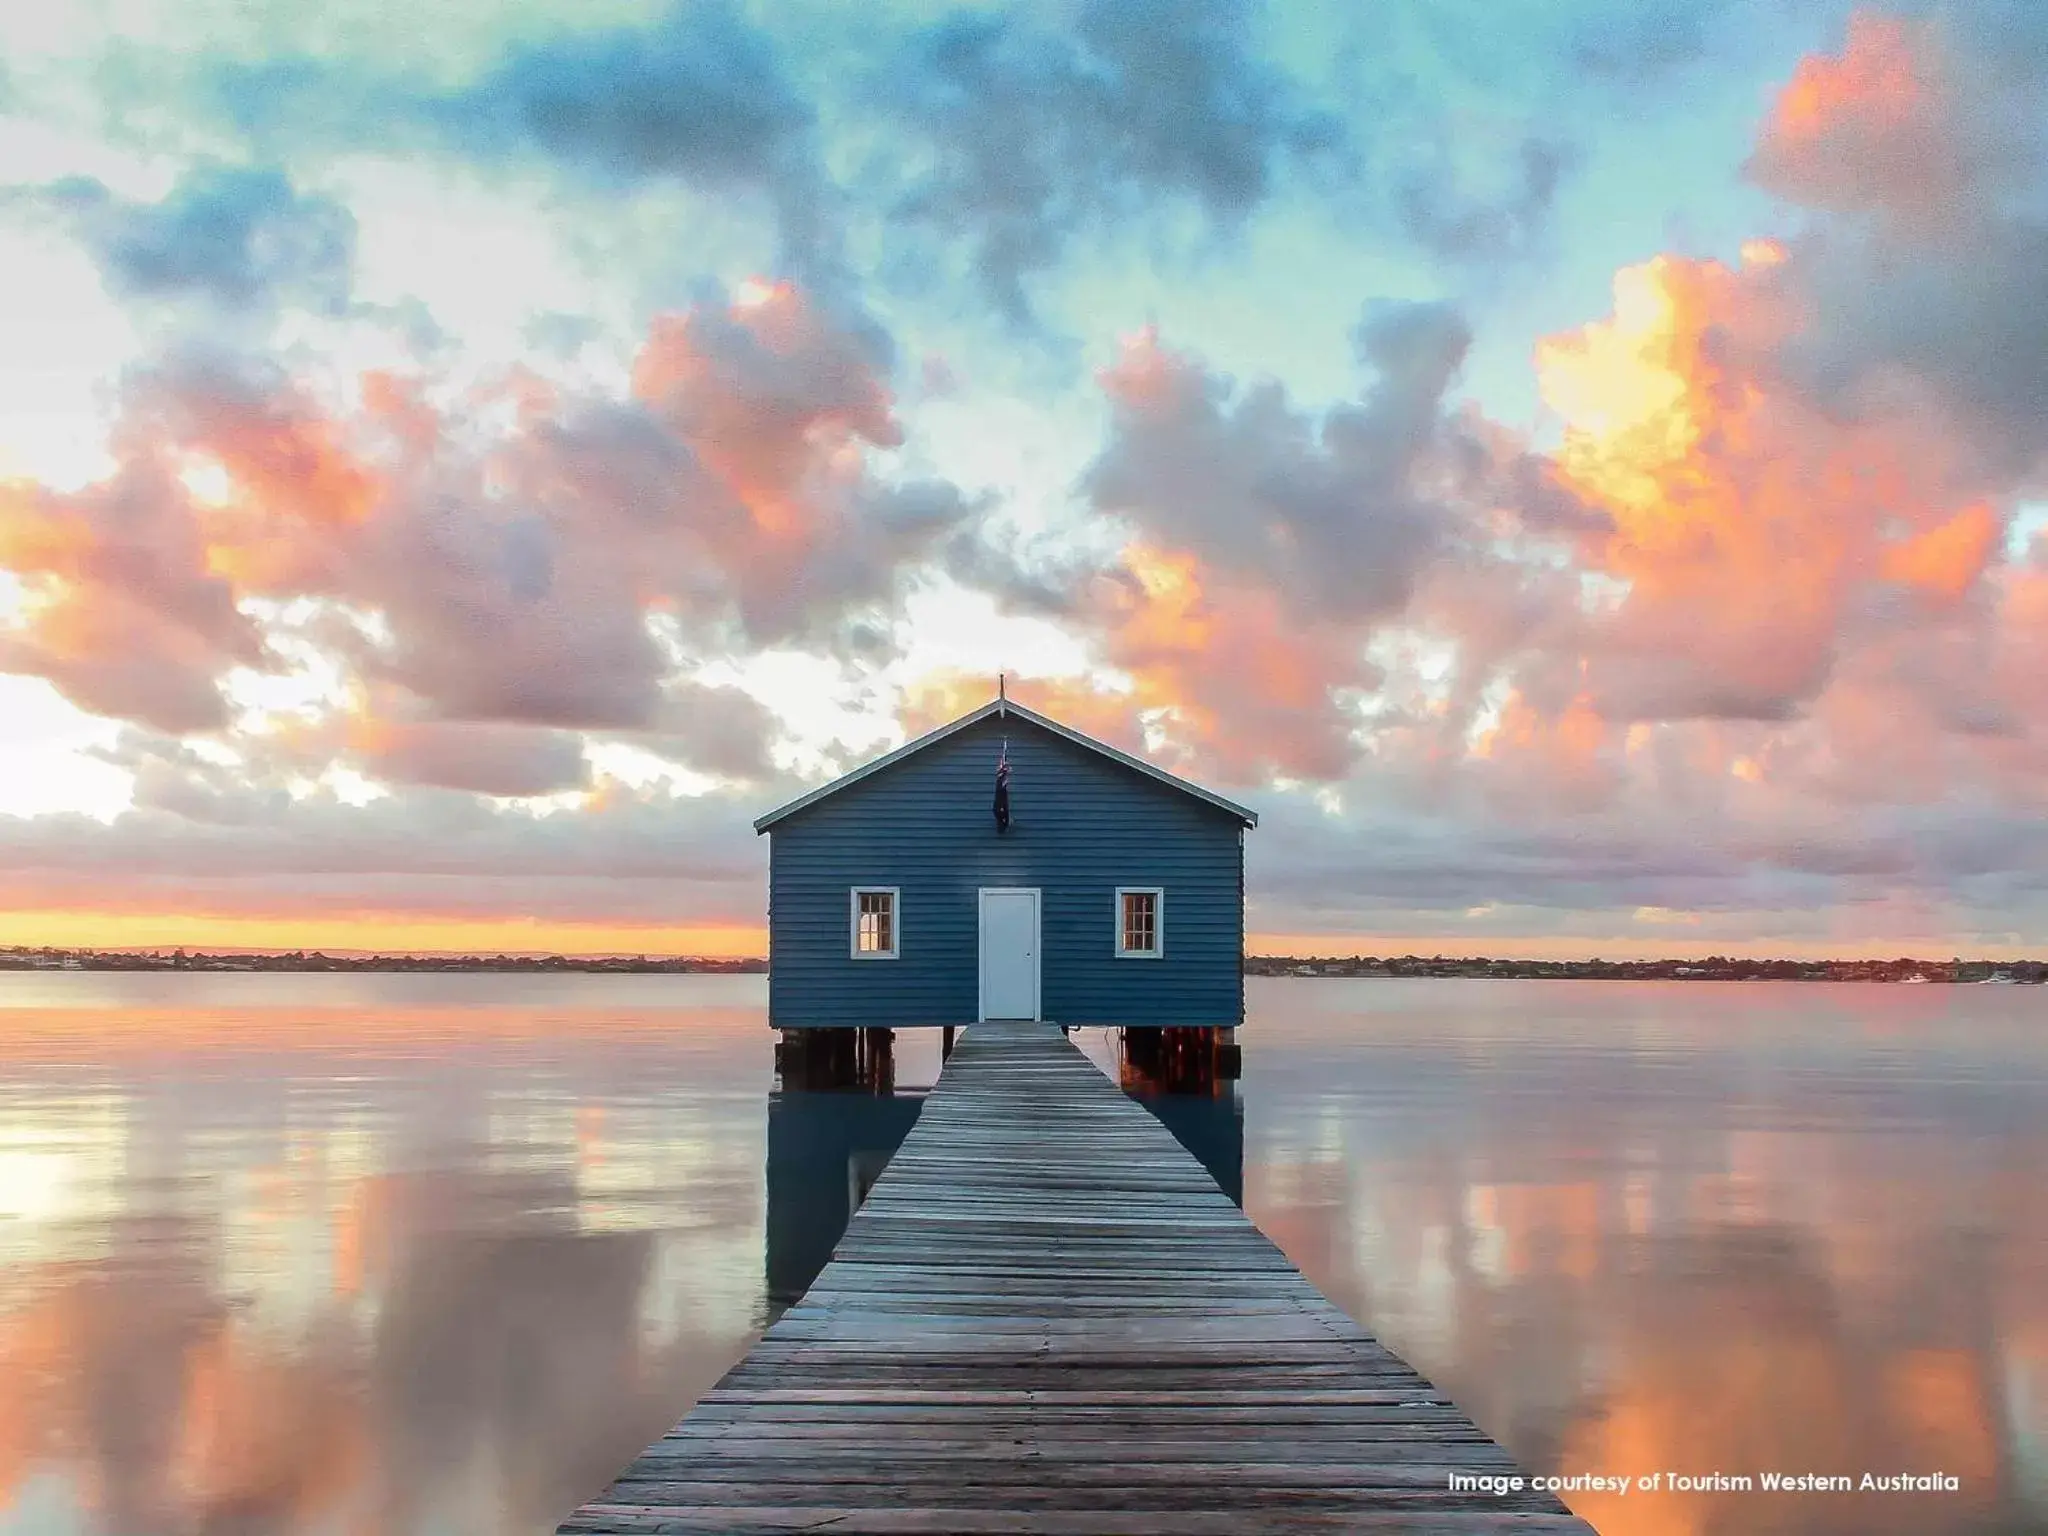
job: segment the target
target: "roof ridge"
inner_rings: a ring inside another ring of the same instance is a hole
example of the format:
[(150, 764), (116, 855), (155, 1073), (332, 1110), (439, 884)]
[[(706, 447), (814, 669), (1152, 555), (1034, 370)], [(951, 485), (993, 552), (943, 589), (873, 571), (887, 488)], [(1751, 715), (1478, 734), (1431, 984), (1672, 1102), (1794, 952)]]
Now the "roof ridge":
[(985, 704), (773, 809), (753, 822), (757, 834), (862, 779), (926, 749), (991, 715), (1015, 715), (1139, 773), (1233, 814), (1249, 828), (1258, 826), (1257, 813), (1205, 788), (1001, 695)]

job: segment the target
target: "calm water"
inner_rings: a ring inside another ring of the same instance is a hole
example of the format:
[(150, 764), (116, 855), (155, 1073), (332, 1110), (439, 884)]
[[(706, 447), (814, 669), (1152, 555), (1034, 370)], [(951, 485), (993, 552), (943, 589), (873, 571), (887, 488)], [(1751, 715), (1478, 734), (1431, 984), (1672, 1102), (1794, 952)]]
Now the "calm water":
[[(918, 1098), (772, 1093), (759, 979), (0, 975), (0, 1534), (333, 1532), (373, 1536), (546, 1531), (685, 1409), (822, 1262), (844, 1214), (914, 1117)], [(1948, 1472), (1959, 1492), (1881, 1495), (1650, 1493), (1572, 1502), (1611, 1533), (2048, 1531), (2048, 993), (2034, 988), (1253, 981), (1241, 1103), (1176, 1103), (1165, 1114), (1313, 1279), (1447, 1389), (1528, 1465), (1601, 1473)], [(899, 1052), (899, 1086), (930, 1083), (936, 1043), (918, 1036)]]

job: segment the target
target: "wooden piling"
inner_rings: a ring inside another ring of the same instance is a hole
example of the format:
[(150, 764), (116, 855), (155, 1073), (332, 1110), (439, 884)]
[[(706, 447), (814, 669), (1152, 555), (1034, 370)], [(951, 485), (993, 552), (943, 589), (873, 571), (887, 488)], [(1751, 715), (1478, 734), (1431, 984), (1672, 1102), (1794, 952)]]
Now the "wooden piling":
[(1119, 1031), (1118, 1056), (1120, 1074), (1126, 1086), (1136, 1091), (1180, 1093), (1216, 1093), (1241, 1076), (1241, 1052), (1233, 1030), (1214, 1027), (1131, 1028)]
[(780, 1086), (790, 1089), (819, 1090), (855, 1088), (873, 1092), (890, 1092), (894, 1083), (893, 1030), (885, 1028), (847, 1028), (782, 1030), (775, 1049), (774, 1062)]

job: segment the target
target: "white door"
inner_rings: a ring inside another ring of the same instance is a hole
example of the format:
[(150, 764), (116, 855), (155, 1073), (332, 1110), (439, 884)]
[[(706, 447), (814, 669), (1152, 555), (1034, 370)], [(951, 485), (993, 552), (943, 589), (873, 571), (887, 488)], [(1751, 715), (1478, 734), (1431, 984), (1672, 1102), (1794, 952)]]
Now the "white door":
[(979, 946), (980, 1018), (987, 1020), (1010, 1019), (1036, 1020), (1039, 1015), (1039, 890), (1032, 888), (983, 888), (980, 892)]

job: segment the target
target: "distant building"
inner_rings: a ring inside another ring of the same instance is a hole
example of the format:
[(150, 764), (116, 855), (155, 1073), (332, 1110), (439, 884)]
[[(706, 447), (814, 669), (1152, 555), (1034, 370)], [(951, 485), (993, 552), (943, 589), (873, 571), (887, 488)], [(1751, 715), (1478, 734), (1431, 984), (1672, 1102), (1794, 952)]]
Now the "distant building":
[(1000, 698), (758, 819), (756, 831), (771, 834), (769, 1016), (776, 1028), (952, 1026), (989, 1018), (1043, 1019), (1072, 1025), (1235, 1026), (1243, 1019), (1243, 834), (1258, 823), (1254, 812), (1033, 711)]

